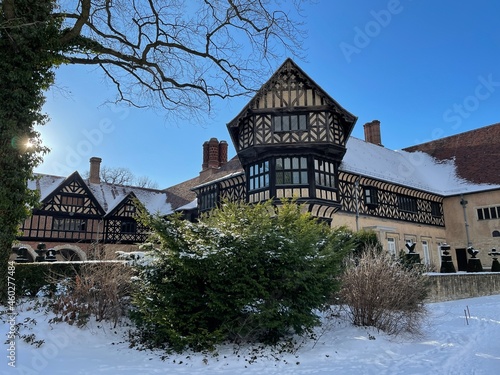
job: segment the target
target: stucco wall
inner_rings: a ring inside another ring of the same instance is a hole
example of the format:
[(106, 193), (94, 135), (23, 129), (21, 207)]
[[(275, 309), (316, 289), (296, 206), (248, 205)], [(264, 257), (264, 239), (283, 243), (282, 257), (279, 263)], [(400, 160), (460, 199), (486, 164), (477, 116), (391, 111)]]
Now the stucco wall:
[[(446, 242), (445, 231), (443, 227), (411, 223), (400, 221), (359, 215), (357, 228), (360, 230), (365, 229), (373, 230), (377, 235), (385, 250), (389, 250), (388, 238), (392, 238), (398, 255), (401, 250), (408, 251), (405, 246), (407, 239), (416, 244), (415, 250), (420, 256), (422, 262), (424, 264), (423, 241), (427, 242), (430, 261), (430, 269), (434, 271), (439, 272), (441, 261), (439, 249), (439, 244)], [(356, 231), (356, 216), (349, 214), (344, 213), (334, 215), (332, 223), (334, 227), (345, 225), (351, 229)]]
[(493, 273), (489, 272), (479, 273), (464, 273), (461, 272), (453, 274), (429, 274), (430, 288), (430, 293), (427, 302), (436, 302), (453, 300), (497, 294), (500, 294), (500, 273)]
[[(468, 226), (469, 240), (473, 247), (480, 251), (477, 257), (481, 260), (483, 266), (489, 267), (491, 264), (491, 259), (488, 255), (492, 248), (500, 249), (500, 237), (493, 237), (492, 234), (494, 230), (500, 231), (500, 218), (485, 220), (478, 220), (477, 212), (477, 208), (491, 206), (500, 206), (500, 189), (480, 193), (468, 194), (461, 196), (453, 196), (444, 199), (443, 206), (445, 218), (446, 232), (446, 239), (451, 248), (450, 253), (456, 266), (457, 263), (455, 249), (460, 248), (467, 248), (467, 236), (463, 206), (460, 203), (463, 198), (467, 202), (465, 206), (465, 212)], [(467, 258), (471, 257), (467, 253)]]

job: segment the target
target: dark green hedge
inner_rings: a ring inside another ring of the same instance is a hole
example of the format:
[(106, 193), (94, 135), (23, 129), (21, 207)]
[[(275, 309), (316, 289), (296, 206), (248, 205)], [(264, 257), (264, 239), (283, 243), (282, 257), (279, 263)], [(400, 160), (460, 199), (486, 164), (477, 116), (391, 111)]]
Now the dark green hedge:
[(63, 262), (49, 263), (15, 263), (15, 272), (16, 296), (34, 296), (44, 287), (49, 286), (50, 290), (55, 291), (56, 283), (64, 278), (73, 277), (76, 275), (82, 263)]

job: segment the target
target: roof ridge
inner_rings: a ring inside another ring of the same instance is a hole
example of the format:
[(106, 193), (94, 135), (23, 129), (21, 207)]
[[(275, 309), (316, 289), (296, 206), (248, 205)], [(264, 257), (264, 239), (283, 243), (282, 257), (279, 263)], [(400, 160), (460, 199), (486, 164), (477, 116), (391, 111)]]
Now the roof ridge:
[(464, 132), (458, 133), (444, 137), (421, 143), (410, 146), (401, 149), (404, 150), (409, 149), (426, 145), (431, 144), (437, 142), (442, 142), (448, 139), (466, 135), (474, 132), (478, 132), (483, 131), (486, 129), (491, 128), (496, 126), (500, 126), (500, 122), (473, 129), (471, 129)]

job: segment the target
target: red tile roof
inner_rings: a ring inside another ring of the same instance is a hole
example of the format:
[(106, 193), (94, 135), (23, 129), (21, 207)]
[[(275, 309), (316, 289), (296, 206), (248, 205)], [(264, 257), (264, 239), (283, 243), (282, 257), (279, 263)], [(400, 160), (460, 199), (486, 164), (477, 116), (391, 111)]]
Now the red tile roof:
[(492, 125), (417, 145), (403, 149), (410, 152), (419, 151), (425, 152), (438, 160), (454, 160), (457, 168), (457, 172), (460, 177), (472, 182), (477, 183), (500, 184), (500, 123)]

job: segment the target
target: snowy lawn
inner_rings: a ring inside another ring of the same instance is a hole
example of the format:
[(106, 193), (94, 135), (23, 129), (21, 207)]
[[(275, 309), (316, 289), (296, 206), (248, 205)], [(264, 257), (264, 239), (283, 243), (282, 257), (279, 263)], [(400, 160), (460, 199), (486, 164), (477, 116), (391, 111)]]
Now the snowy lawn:
[[(171, 355), (162, 360), (163, 353), (131, 349), (125, 337), (128, 328), (114, 329), (94, 323), (81, 329), (63, 323), (49, 324), (50, 315), (28, 309), (27, 304), (18, 308), (17, 323), (23, 322), (25, 318), (34, 319), (36, 323), (27, 321), (21, 331), (21, 335), (33, 335), (34, 343), (29, 344), (17, 338), (15, 351), (16, 359), (15, 368), (9, 366), (9, 349), (6, 344), (0, 365), (0, 374), (135, 374), (278, 374), (437, 374), (486, 374), (491, 375), (500, 374), (500, 295), (428, 304), (429, 317), (423, 331), (423, 336), (418, 338), (394, 338), (370, 328), (353, 327), (343, 320), (333, 320), (317, 330), (317, 339), (298, 339), (300, 346), (297, 352), (278, 354), (278, 350), (251, 348), (240, 348), (235, 355), (233, 346), (221, 347), (217, 356), (209, 354), (193, 354)], [(2, 337), (6, 338), (9, 327), (4, 316), (1, 331)]]

